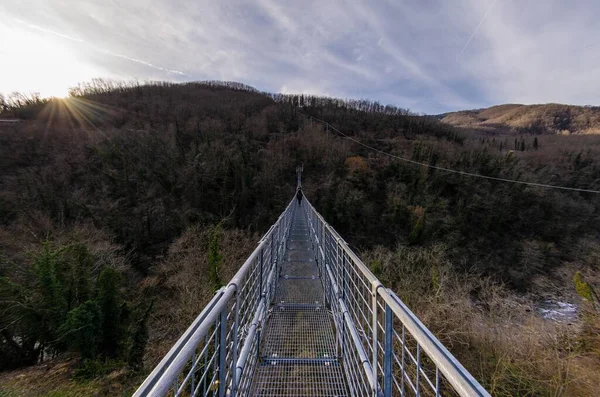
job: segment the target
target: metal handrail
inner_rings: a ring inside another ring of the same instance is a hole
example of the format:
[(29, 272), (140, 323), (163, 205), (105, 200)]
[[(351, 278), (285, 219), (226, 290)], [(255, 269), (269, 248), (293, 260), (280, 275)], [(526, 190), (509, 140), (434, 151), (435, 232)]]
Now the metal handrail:
[(256, 333), (246, 331), (259, 326), (256, 321), (265, 319), (258, 314), (267, 308), (277, 281), (276, 272), (277, 262), (285, 254), (285, 239), (288, 235), (294, 208), (292, 200), (275, 223), (259, 242), (257, 247), (226, 286), (217, 291), (213, 298), (136, 391), (133, 396), (165, 396), (171, 389), (175, 396), (183, 394), (183, 390), (189, 388), (189, 395), (207, 394), (210, 390), (212, 395), (219, 396), (243, 394), (244, 390), (239, 390), (243, 385), (242, 376), (247, 376), (252, 370), (244, 371), (248, 360), (248, 350), (258, 342)]
[[(311, 232), (318, 247), (319, 258), (327, 272), (327, 279), (334, 299), (339, 299), (341, 304), (331, 306), (333, 310), (339, 310), (343, 317), (351, 317), (350, 335), (354, 342), (355, 354), (364, 362), (358, 363), (344, 362), (345, 365), (360, 365), (363, 369), (365, 378), (369, 380), (370, 395), (377, 396), (405, 395), (405, 385), (408, 384), (416, 395), (427, 394), (440, 395), (443, 387), (450, 388), (461, 396), (488, 396), (490, 395), (394, 293), (385, 287), (355, 253), (350, 248), (343, 238), (332, 228), (305, 198)], [(372, 353), (368, 363), (364, 363), (365, 349)], [(341, 297), (342, 293), (348, 296), (359, 296), (364, 302), (360, 302), (356, 299)], [(337, 280), (342, 280), (344, 292), (340, 292)], [(362, 383), (356, 379), (348, 379), (349, 384)], [(362, 335), (361, 341), (356, 342), (355, 333)], [(423, 352), (429, 361), (420, 360)], [(410, 351), (412, 342), (417, 356)], [(370, 288), (360, 288), (361, 282)], [(428, 364), (432, 364), (434, 368), (424, 368)], [(435, 383), (430, 379), (435, 372)], [(337, 323), (335, 328), (342, 328), (341, 324)], [(446, 381), (446, 385), (442, 384), (442, 376)], [(356, 376), (347, 371), (347, 376)], [(355, 306), (353, 310), (346, 307)]]
[(388, 289), (381, 289), (380, 294), (389, 306), (393, 312), (406, 328), (415, 338), (422, 348), (441, 371), (443, 375), (447, 377), (451, 384), (461, 396), (489, 396), (489, 394), (479, 383), (442, 344), (432, 333), (400, 299), (394, 292)]
[(326, 303), (333, 316), (335, 326), (337, 355), (341, 361), (349, 396), (386, 397), (412, 395), (439, 395), (453, 392), (461, 396), (490, 396), (487, 392), (395, 294), (384, 286), (341, 237), (314, 208), (305, 197), (301, 207), (291, 202), (229, 283), (218, 291), (208, 304), (138, 389), (133, 396), (151, 396), (178, 395), (243, 396), (248, 394), (258, 359), (259, 340), (279, 277), (280, 259), (284, 257), (294, 211), (300, 210), (306, 213), (310, 238), (314, 244), (317, 264), (322, 280)]

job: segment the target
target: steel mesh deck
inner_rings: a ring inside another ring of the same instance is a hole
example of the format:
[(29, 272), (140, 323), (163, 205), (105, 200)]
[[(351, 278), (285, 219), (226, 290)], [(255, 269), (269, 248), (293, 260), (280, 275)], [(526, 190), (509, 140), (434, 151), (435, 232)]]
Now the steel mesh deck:
[(289, 261), (284, 263), (281, 275), (283, 278), (300, 277), (319, 277), (319, 271), (316, 262), (313, 260), (307, 260), (303, 261)]
[(277, 303), (294, 304), (302, 304), (323, 305), (324, 293), (321, 281), (318, 277), (312, 279), (299, 279), (293, 278), (287, 279), (283, 278), (279, 280), (276, 301)]
[(261, 341), (259, 354), (261, 359), (253, 378), (250, 396), (273, 396), (302, 397), (317, 396), (340, 397), (348, 395), (344, 372), (336, 354), (336, 342), (331, 315), (324, 305), (324, 291), (308, 230), (305, 214), (301, 208), (297, 208), (287, 243), (286, 251), (277, 286), (277, 293), (269, 313)]
[(301, 239), (303, 240), (297, 239), (299, 240), (289, 240), (287, 245), (287, 249), (291, 251), (300, 250), (305, 250), (303, 251), (312, 250), (312, 244), (310, 240), (306, 239)]
[(335, 338), (329, 313), (324, 307), (316, 307), (312, 308), (302, 307), (277, 306), (273, 308), (262, 344), (262, 354), (264, 358), (333, 358), (335, 354)]
[(315, 257), (314, 252), (312, 249), (305, 249), (307, 250), (299, 249), (295, 249), (289, 250), (288, 248), (285, 260), (290, 261), (297, 261), (314, 260)]
[(295, 397), (310, 397), (314, 396), (335, 397), (342, 397), (347, 395), (343, 372), (340, 364), (288, 364), (278, 363), (273, 365), (264, 365), (258, 368), (255, 378), (255, 381), (251, 395), (258, 397), (274, 396)]

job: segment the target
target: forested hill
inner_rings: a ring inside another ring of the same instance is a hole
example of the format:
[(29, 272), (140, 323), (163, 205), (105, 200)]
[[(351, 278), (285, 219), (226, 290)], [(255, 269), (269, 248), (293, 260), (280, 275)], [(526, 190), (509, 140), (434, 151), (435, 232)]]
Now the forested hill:
[(505, 104), (482, 109), (461, 111), (448, 113), (439, 116), (442, 122), (455, 126), (495, 133), (556, 134), (600, 134), (600, 107), (584, 106), (576, 106), (560, 104), (523, 105), (517, 104)]
[(314, 115), (363, 142), (384, 151), (418, 161), (485, 175), (591, 189), (600, 188), (596, 139), (565, 139), (558, 154), (554, 141), (541, 139), (534, 151), (532, 137), (524, 137), (524, 152), (512, 152), (512, 141), (502, 147), (499, 142), (475, 140), (448, 125), (403, 110), (366, 101), (352, 101), (315, 97), (265, 94), (238, 83), (153, 84), (139, 87), (97, 81), (73, 90), (74, 97), (67, 101), (56, 100), (15, 109), (13, 114), (26, 120), (20, 124), (2, 126), (2, 219), (5, 226), (17, 225), (29, 216), (43, 214), (54, 227), (65, 227), (80, 222), (90, 222), (110, 235), (129, 252), (128, 256), (138, 270), (145, 273), (173, 240), (192, 224), (213, 224), (225, 219), (225, 226), (263, 232), (292, 196), (295, 166), (304, 161), (307, 194), (327, 218), (360, 249), (380, 244), (391, 246), (398, 243), (423, 244), (441, 240), (456, 248), (458, 256), (468, 258), (468, 266), (505, 274), (528, 274), (537, 270), (519, 267), (522, 240), (568, 248), (578, 236), (596, 233), (596, 196), (537, 189), (459, 176), (403, 163), (352, 143), (301, 115)]
[[(512, 140), (475, 138), (437, 120), (373, 102), (303, 96), (266, 94), (237, 83), (209, 83), (126, 85), (97, 81), (74, 89), (70, 100), (28, 100), (8, 106), (2, 117), (20, 117), (21, 123), (0, 123), (0, 365), (0, 369), (34, 363), (41, 357), (73, 350), (90, 359), (105, 357), (139, 366), (150, 334), (148, 361), (156, 360), (197, 314), (216, 287), (226, 282), (292, 197), (295, 187), (295, 167), (304, 163), (304, 192), (326, 219), (361, 253), (405, 247), (413, 252), (442, 252), (455, 271), (489, 275), (523, 291), (529, 289), (531, 279), (565, 263), (591, 264), (591, 247), (599, 243), (599, 196), (593, 194), (531, 187), (448, 173), (403, 162), (351, 142), (307, 116), (318, 117), (358, 140), (386, 153), (429, 164), (490, 176), (589, 189), (600, 189), (599, 139), (592, 136), (542, 136), (522, 135), (518, 151), (512, 150)], [(399, 280), (390, 263), (384, 273), (379, 262), (367, 263), (392, 286)], [(105, 320), (109, 316), (122, 319), (118, 328)], [(432, 266), (426, 258), (418, 266)]]

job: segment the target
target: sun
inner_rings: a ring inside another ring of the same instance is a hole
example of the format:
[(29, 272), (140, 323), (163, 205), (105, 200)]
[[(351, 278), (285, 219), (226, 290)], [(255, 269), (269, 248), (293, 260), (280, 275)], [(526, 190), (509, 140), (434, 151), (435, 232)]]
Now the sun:
[(84, 50), (79, 43), (70, 41), (44, 32), (26, 29), (20, 26), (7, 26), (0, 23), (0, 37), (11, 37), (11, 40), (5, 40), (0, 43), (0, 51), (2, 62), (0, 77), (0, 89), (6, 93), (17, 91), (25, 93), (37, 92), (43, 97), (49, 97), (64, 98), (68, 97), (69, 88), (82, 81), (88, 81), (100, 73), (81, 55)]
[(62, 85), (57, 85), (56, 87), (52, 87), (50, 86), (44, 89), (45, 90), (40, 90), (40, 95), (43, 97), (53, 97), (59, 99), (64, 99), (69, 97), (69, 87)]

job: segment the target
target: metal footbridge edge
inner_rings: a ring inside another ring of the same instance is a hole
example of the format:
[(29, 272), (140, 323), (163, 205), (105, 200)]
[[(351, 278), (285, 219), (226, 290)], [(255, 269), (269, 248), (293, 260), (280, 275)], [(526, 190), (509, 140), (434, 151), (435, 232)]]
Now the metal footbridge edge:
[(293, 199), (231, 281), (218, 292), (138, 389), (133, 396), (338, 396), (438, 396), (442, 395), (489, 396), (487, 392), (390, 289), (385, 288), (342, 238), (323, 218), (305, 197), (301, 201)]

